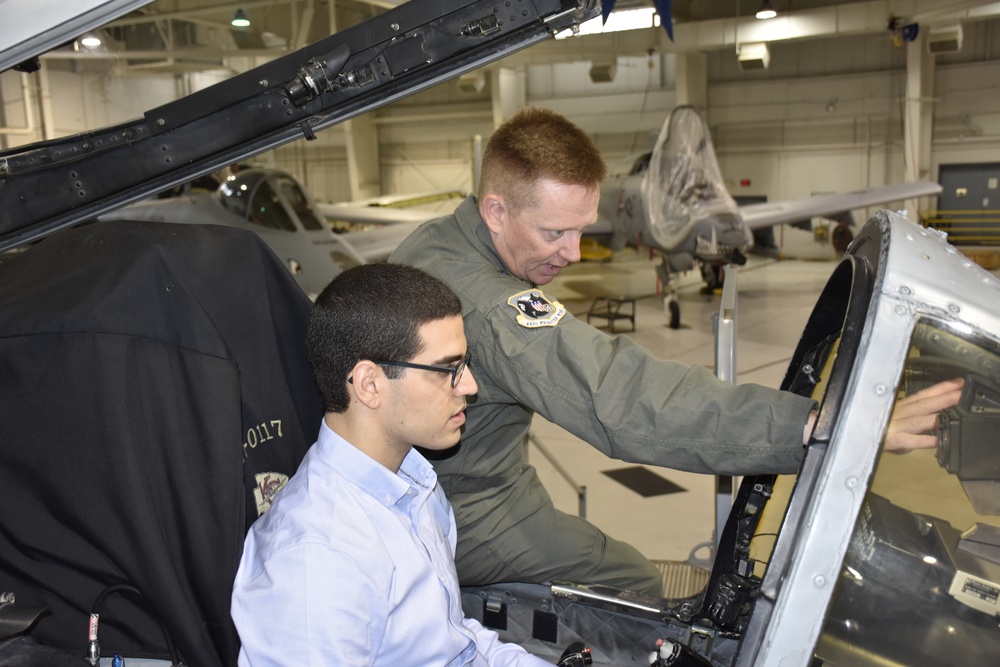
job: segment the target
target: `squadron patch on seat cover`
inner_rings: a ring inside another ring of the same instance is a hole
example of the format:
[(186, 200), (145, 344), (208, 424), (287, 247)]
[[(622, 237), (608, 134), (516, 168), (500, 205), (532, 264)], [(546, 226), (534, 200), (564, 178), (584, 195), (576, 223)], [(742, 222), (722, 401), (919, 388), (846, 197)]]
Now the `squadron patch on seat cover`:
[(259, 517), (269, 510), (276, 495), (289, 481), (289, 476), (278, 472), (265, 472), (255, 474), (256, 486), (253, 491)]
[(556, 325), (565, 315), (567, 311), (559, 301), (554, 299), (550, 300), (539, 290), (534, 289), (517, 293), (508, 299), (507, 303), (518, 312), (516, 319), (520, 326), (528, 328), (534, 328)]

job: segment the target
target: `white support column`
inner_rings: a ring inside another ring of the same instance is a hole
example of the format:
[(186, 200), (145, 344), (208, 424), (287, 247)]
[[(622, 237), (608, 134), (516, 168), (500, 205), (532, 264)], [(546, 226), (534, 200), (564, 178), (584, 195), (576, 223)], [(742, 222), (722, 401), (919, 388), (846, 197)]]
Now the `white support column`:
[(526, 75), (524, 67), (516, 68), (500, 68), (490, 70), (493, 114), (493, 123), (495, 128), (526, 106), (527, 97), (526, 92)]
[[(304, 47), (308, 42), (308, 33), (315, 16), (315, 0), (306, 0), (305, 5), (302, 11), (301, 17), (296, 16), (296, 3), (290, 3), (290, 10), (292, 13), (290, 18), (291, 24), (295, 30), (292, 42), (292, 50), (298, 50)], [(331, 1), (329, 8), (331, 12), (335, 11), (335, 4)], [(331, 20), (335, 27), (335, 17)]]
[(683, 52), (676, 55), (676, 92), (678, 105), (692, 105), (698, 107), (702, 112), (707, 112), (707, 55), (703, 52)]
[[(340, 123), (340, 127), (344, 133), (347, 158), (348, 176), (352, 201), (381, 195), (381, 166), (379, 137), (373, 111)], [(330, 34), (337, 33), (336, 10), (336, 0), (327, 0), (329, 28)], [(305, 29), (304, 23), (301, 29)]]
[(478, 190), (481, 173), (482, 156), (484, 147), (483, 138), (481, 134), (475, 134), (472, 138), (472, 185), (471, 192), (475, 194)]
[(381, 195), (381, 172), (379, 138), (372, 111), (342, 123), (345, 134), (348, 170), (352, 200), (375, 197)]
[[(16, 85), (9, 85), (7, 90), (4, 89), (3, 80), (10, 82), (15, 80), (13, 76), (6, 79), (0, 79), (0, 148), (8, 149), (7, 135), (26, 137), (23, 143), (28, 143), (40, 140), (37, 129), (36, 118), (38, 114), (30, 73), (20, 73), (18, 78), (20, 83), (20, 96), (11, 95), (10, 90), (16, 91)], [(19, 118), (12, 121), (10, 117), (10, 111), (17, 111), (17, 106), (21, 106), (21, 114), (13, 114)], [(7, 98), (12, 98), (9, 104)]]
[[(906, 92), (904, 108), (904, 138), (905, 182), (931, 180), (930, 175), (935, 63), (934, 56), (927, 51), (925, 30), (921, 30), (917, 39), (907, 43)], [(919, 220), (920, 203), (916, 198), (905, 202), (908, 217), (913, 220)]]
[(41, 110), (41, 140), (50, 140), (56, 138), (54, 127), (55, 123), (52, 105), (52, 94), (48, 70), (47, 61), (44, 57), (41, 61), (41, 67), (38, 72), (39, 89), (38, 90), (38, 99)]

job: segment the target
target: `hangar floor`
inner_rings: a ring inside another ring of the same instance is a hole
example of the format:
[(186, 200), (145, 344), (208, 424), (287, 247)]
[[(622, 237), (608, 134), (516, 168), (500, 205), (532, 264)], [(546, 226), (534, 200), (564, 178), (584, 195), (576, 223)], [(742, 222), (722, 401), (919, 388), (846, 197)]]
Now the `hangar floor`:
[[(715, 478), (652, 466), (638, 466), (611, 459), (559, 427), (536, 416), (529, 456), (558, 508), (576, 514), (581, 506), (575, 487), (585, 487), (585, 516), (608, 534), (633, 545), (664, 569), (666, 578), (679, 569), (674, 565), (690, 562), (709, 568), (715, 518)], [(635, 299), (636, 331), (624, 333), (660, 357), (715, 368), (715, 354), (712, 316), (719, 311), (721, 297), (702, 294), (700, 276), (696, 270), (682, 278), (679, 294), (682, 327), (670, 329), (656, 290), (655, 261), (647, 257), (626, 253), (607, 263), (584, 262), (568, 268), (546, 291), (547, 296), (559, 298), (575, 316), (583, 319), (595, 297), (619, 294)], [(752, 259), (738, 273), (737, 362), (736, 378), (739, 383), (753, 382), (778, 387), (807, 320), (837, 261), (833, 258), (823, 261)], [(682, 596), (689, 585), (685, 580), (672, 590), (668, 579), (668, 590)], [(627, 322), (617, 322), (616, 331), (628, 330)], [(907, 458), (921, 458), (926, 452), (913, 452)], [(933, 451), (928, 449), (926, 458), (933, 463)]]

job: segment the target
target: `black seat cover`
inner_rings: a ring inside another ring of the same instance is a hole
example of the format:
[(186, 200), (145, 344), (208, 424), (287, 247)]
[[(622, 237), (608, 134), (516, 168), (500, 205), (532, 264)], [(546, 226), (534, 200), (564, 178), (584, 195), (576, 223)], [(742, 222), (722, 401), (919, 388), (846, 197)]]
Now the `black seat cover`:
[(311, 303), (267, 246), (254, 233), (226, 227), (111, 221), (64, 231), (0, 265), (0, 592), (14, 591), (19, 603), (48, 607), (53, 614), (40, 620), (30, 633), (37, 642), (85, 655), (90, 608), (105, 587), (123, 582), (139, 589), (142, 601), (126, 593), (111, 594), (102, 608), (100, 639), (103, 655), (167, 658), (161, 621), (189, 666), (235, 665), (239, 642), (229, 616), (231, 589), (245, 532), (284, 476), (291, 476), (315, 436), (323, 413), (305, 353), (305, 328)]

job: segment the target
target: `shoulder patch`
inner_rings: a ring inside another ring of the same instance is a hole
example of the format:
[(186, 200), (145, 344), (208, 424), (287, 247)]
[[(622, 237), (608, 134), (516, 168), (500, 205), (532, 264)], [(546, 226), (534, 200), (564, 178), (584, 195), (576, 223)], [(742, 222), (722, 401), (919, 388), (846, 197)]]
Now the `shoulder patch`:
[(564, 317), (567, 311), (559, 301), (554, 299), (550, 300), (539, 290), (533, 289), (520, 292), (511, 296), (506, 303), (517, 311), (516, 320), (519, 325), (526, 328), (532, 328), (554, 326)]

